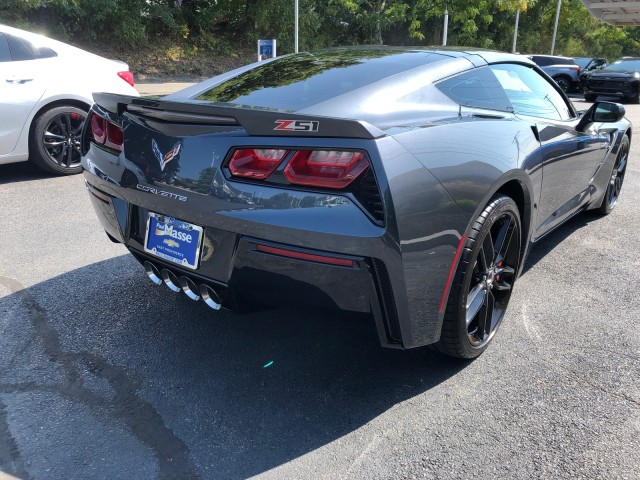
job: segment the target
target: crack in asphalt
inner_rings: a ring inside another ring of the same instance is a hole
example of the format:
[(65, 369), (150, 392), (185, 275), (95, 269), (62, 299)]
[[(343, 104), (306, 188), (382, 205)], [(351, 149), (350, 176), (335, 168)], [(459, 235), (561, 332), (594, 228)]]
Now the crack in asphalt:
[[(142, 382), (131, 376), (125, 368), (113, 365), (99, 355), (88, 352), (67, 352), (62, 349), (59, 334), (47, 321), (47, 312), (18, 281), (5, 277), (0, 277), (0, 283), (11, 291), (28, 311), (35, 334), (41, 341), (44, 352), (50, 361), (58, 364), (64, 370), (67, 380), (64, 385), (45, 386), (30, 382), (11, 384), (0, 384), (0, 392), (7, 393), (36, 392), (55, 393), (73, 401), (78, 401), (94, 409), (99, 409), (107, 412), (121, 421), (138, 440), (152, 450), (158, 462), (158, 478), (162, 480), (177, 478), (199, 479), (200, 476), (191, 461), (188, 447), (165, 423), (162, 417), (152, 404), (144, 400), (136, 393)], [(11, 434), (6, 416), (6, 407), (0, 402), (0, 465), (6, 468), (13, 466), (16, 474), (24, 478), (30, 478), (21, 459), (19, 449)], [(107, 399), (90, 390), (82, 385), (82, 377), (77, 367), (78, 363), (84, 365), (89, 372), (106, 380), (115, 392), (112, 399)]]
[(634, 398), (626, 394), (608, 389), (600, 385), (594, 383), (588, 380), (577, 372), (567, 367), (561, 366), (562, 369), (572, 374), (574, 378), (584, 385), (613, 397), (623, 400), (629, 403), (636, 408), (640, 408), (640, 402)]

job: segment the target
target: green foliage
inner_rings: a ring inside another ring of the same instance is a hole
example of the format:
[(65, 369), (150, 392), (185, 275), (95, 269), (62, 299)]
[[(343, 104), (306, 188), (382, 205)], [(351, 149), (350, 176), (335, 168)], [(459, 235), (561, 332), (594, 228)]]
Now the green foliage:
[[(172, 55), (182, 58), (202, 49), (232, 53), (239, 47), (252, 49), (257, 38), (277, 38), (279, 54), (290, 53), (294, 48), (294, 0), (0, 0), (0, 22), (47, 33), (60, 39), (85, 44), (107, 43), (109, 47), (123, 50), (173, 42)], [(528, 53), (550, 53), (557, 0), (300, 0), (299, 34), (301, 50), (312, 50), (324, 47), (358, 44), (441, 44), (445, 4), (449, 14), (448, 44), (497, 49), (511, 51), (516, 11), (521, 10), (517, 50)], [(623, 55), (640, 54), (640, 33), (637, 29), (612, 27), (592, 17), (579, 0), (563, 0), (559, 25), (554, 53), (575, 56), (604, 56), (610, 59)]]

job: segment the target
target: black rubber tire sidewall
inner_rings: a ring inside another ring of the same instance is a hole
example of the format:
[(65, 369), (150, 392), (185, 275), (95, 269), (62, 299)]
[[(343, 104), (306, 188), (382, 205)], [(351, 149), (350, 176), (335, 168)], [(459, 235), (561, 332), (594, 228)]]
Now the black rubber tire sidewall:
[(518, 236), (517, 241), (521, 242), (522, 231), (520, 214), (516, 203), (509, 197), (505, 195), (498, 195), (494, 197), (476, 220), (468, 233), (467, 239), (456, 271), (446, 307), (440, 340), (434, 346), (436, 350), (451, 356), (468, 359), (475, 358), (485, 350), (491, 342), (479, 348), (473, 346), (469, 340), (467, 333), (466, 316), (466, 300), (473, 273), (473, 267), (476, 261), (482, 241), (491, 227), (498, 218), (508, 211), (512, 213), (518, 223)]
[(62, 113), (76, 113), (81, 115), (86, 118), (87, 111), (72, 105), (60, 105), (44, 111), (38, 117), (34, 119), (33, 126), (30, 133), (29, 144), (29, 160), (35, 165), (45, 171), (58, 175), (67, 175), (78, 174), (83, 170), (81, 165), (70, 168), (63, 167), (52, 161), (44, 147), (42, 140), (44, 136), (45, 129), (51, 119)]
[[(611, 213), (615, 207), (610, 205), (610, 183), (608, 183), (602, 202), (599, 208), (594, 211), (599, 214), (604, 216)], [(622, 139), (620, 144), (618, 148), (618, 152), (614, 161), (614, 164), (612, 168), (611, 174), (613, 174), (613, 169), (615, 169), (618, 162), (618, 157), (622, 148), (623, 143), (627, 143), (627, 163), (628, 161), (629, 150), (630, 144), (629, 139), (627, 135), (625, 134)]]
[[(561, 76), (557, 76), (559, 77), (554, 77), (554, 79), (558, 85), (565, 93), (569, 93), (569, 92), (571, 88), (571, 82), (567, 77)], [(562, 83), (564, 83), (565, 87), (562, 86)]]

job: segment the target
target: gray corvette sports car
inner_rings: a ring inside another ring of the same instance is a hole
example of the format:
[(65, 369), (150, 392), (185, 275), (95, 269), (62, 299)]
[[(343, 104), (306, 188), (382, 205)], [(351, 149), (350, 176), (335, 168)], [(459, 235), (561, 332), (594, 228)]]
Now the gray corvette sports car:
[(124, 243), (153, 281), (216, 309), (223, 307), (241, 311), (265, 305), (318, 306), (371, 314), (383, 347), (410, 348), (430, 344), (442, 352), (465, 359), (477, 356), (488, 346), (502, 320), (529, 246), (572, 216), (586, 209), (608, 214), (616, 204), (624, 178), (632, 131), (621, 105), (601, 101), (579, 114), (555, 82), (524, 57), (496, 52), (431, 48), (370, 47), (337, 49), (286, 56), (241, 68), (163, 98), (139, 98), (97, 93), (83, 133), (83, 163), (87, 188), (101, 224), (112, 241)]

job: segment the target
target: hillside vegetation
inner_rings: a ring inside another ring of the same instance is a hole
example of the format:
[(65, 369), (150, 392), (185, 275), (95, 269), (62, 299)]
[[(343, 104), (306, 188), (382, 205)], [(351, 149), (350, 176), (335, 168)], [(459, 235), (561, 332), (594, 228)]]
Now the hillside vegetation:
[[(292, 53), (294, 44), (294, 0), (3, 0), (0, 4), (0, 23), (44, 33), (54, 38), (71, 43), (104, 56), (126, 60), (137, 75), (188, 77), (206, 77), (255, 60), (256, 40), (260, 38), (277, 38), (279, 54)], [(397, 45), (439, 45), (442, 41), (445, 2), (441, 0), (300, 0), (299, 46), (301, 51), (343, 45), (383, 43)], [(521, 10), (517, 50), (524, 53), (550, 53), (557, 0), (446, 0), (449, 16), (448, 44), (511, 51), (517, 9)], [(554, 54), (573, 56), (603, 56), (611, 60), (623, 55), (640, 55), (640, 31), (635, 28), (612, 27), (592, 17), (579, 0), (563, 0)]]

